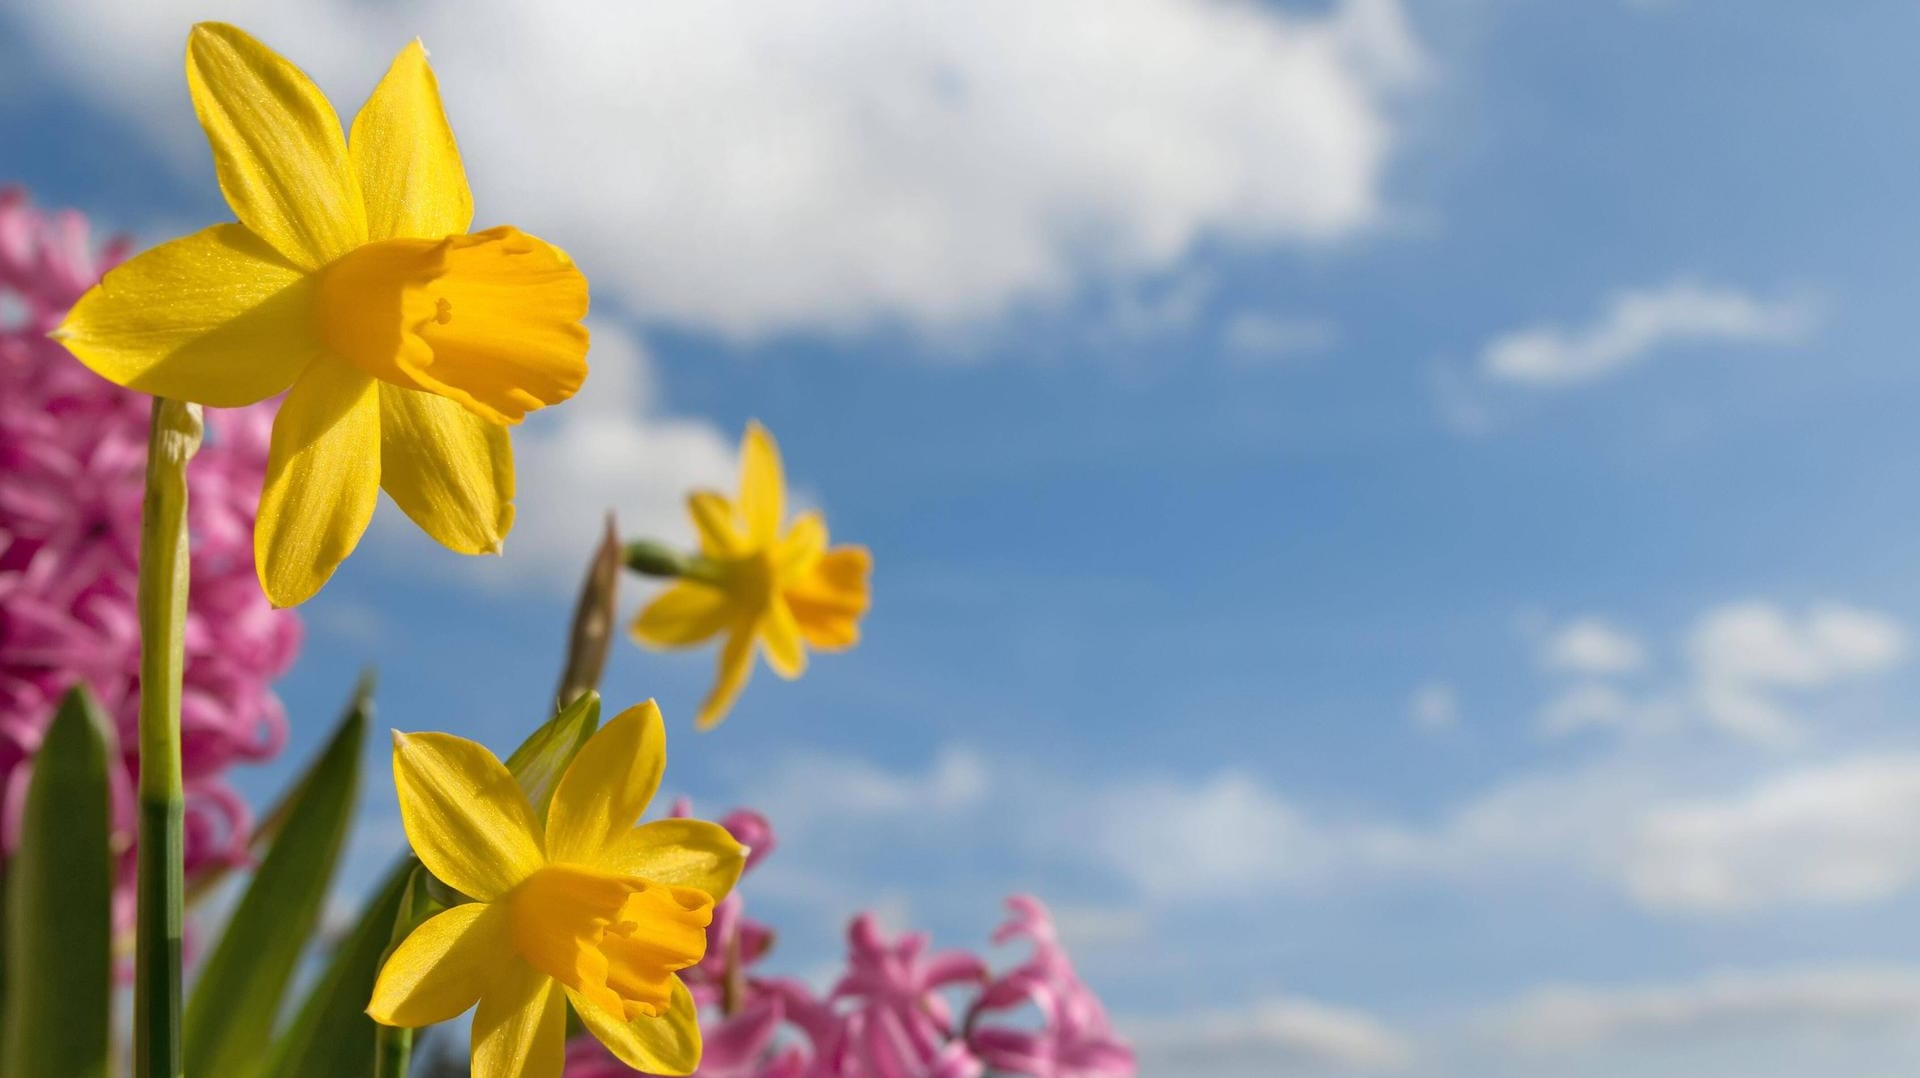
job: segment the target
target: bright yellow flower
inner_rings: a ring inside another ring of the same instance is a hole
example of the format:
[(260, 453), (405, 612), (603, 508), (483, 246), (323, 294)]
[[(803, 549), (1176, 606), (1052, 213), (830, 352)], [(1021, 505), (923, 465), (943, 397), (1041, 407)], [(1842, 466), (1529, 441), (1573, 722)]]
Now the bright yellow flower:
[(716, 683), (698, 713), (697, 726), (706, 730), (722, 721), (751, 674), (756, 640), (774, 672), (791, 680), (805, 672), (808, 645), (827, 652), (849, 649), (859, 640), (858, 622), (869, 606), (870, 553), (862, 546), (829, 548), (825, 519), (817, 512), (802, 513), (782, 537), (785, 495), (781, 458), (772, 436), (755, 421), (742, 438), (740, 492), (737, 502), (711, 491), (694, 492), (688, 501), (700, 539), (702, 553), (687, 573), (643, 608), (631, 628), (639, 643), (659, 648), (689, 647), (725, 633)]
[(274, 428), (254, 544), (261, 583), (276, 605), (294, 605), (314, 595), (357, 544), (383, 488), (428, 535), (461, 554), (495, 553), (512, 525), (514, 481), (507, 425), (572, 395), (586, 377), (588, 284), (563, 251), (508, 226), (467, 234), (474, 210), (464, 171), (424, 50), (417, 41), (401, 51), (344, 138), (335, 110), (301, 70), (235, 27), (203, 22), (190, 33), (185, 68), (193, 102), (209, 139), (221, 188), (237, 219), (161, 245), (123, 264), (80, 299), (55, 335), (90, 369), (124, 387), (212, 406), (242, 406), (287, 391)]
[(448, 1020), (478, 1004), (472, 1028), (472, 1073), (479, 1078), (550, 1078), (561, 1075), (568, 1001), (587, 1029), (627, 1065), (653, 1074), (684, 1075), (698, 1067), (702, 1048), (694, 1001), (676, 972), (700, 961), (713, 905), (731, 890), (743, 867), (745, 850), (715, 823), (669, 818), (634, 826), (658, 787), (665, 766), (664, 732), (658, 708), (650, 701), (624, 711), (590, 738), (558, 781), (544, 825), (508, 769), (483, 746), (445, 733), (395, 734), (394, 773), (404, 827), (417, 857), (440, 880), (478, 901), (447, 909), (418, 926), (389, 957), (378, 978), (367, 1014), (385, 1025), (418, 1027)]

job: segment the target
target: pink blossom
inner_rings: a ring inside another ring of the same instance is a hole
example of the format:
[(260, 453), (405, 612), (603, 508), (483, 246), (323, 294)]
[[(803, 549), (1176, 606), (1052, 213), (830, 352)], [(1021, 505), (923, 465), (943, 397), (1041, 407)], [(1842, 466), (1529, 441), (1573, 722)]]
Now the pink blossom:
[[(140, 516), (150, 397), (113, 386), (90, 372), (45, 336), (84, 290), (127, 252), (123, 241), (96, 255), (86, 219), (76, 211), (37, 212), (18, 189), (0, 191), (0, 837), (11, 850), (30, 762), (59, 697), (74, 684), (88, 684), (117, 724), (124, 766), (115, 777), (117, 823), (127, 841), (116, 912), (130, 915), (139, 639), (135, 605)], [(188, 795), (185, 843), (187, 872), (245, 860), (251, 813), (222, 777), (230, 766), (275, 755), (285, 739), (285, 715), (270, 686), (297, 654), (302, 631), (293, 613), (271, 608), (254, 578), (250, 537), (265, 469), (272, 405), (207, 413), (208, 440), (190, 467), (192, 560), (182, 712), (183, 759)]]
[[(1043, 903), (1029, 896), (1013, 896), (1007, 903), (1012, 915), (993, 935), (995, 944), (1025, 939), (1033, 947), (1028, 961), (991, 982), (975, 1004), (967, 1040), (980, 1059), (996, 1070), (1039, 1078), (1131, 1078), (1137, 1071), (1133, 1053), (1114, 1033), (1100, 1001), (1075, 973)], [(1030, 1003), (1037, 1008), (1042, 1022), (1038, 1029), (979, 1025), (977, 1018), (989, 1012), (1011, 1010)]]
[(951, 1009), (939, 991), (952, 985), (985, 983), (988, 969), (979, 958), (958, 950), (929, 955), (929, 939), (924, 933), (906, 933), (890, 941), (870, 914), (861, 914), (849, 925), (849, 969), (831, 993), (835, 1000), (852, 1000), (859, 1006), (846, 1017), (849, 1049), (861, 1065), (859, 1073), (865, 1078), (917, 1078), (930, 1071), (955, 1032)]

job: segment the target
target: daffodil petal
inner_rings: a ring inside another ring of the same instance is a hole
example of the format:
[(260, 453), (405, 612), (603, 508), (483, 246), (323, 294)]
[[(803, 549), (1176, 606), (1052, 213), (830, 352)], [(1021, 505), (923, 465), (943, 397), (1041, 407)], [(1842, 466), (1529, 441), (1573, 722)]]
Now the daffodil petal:
[(747, 547), (745, 540), (738, 531), (733, 505), (725, 496), (709, 491), (695, 491), (688, 499), (689, 512), (699, 536), (702, 554), (711, 559), (728, 559), (736, 556)]
[(636, 1070), (655, 1075), (678, 1076), (690, 1074), (699, 1066), (702, 1046), (695, 1003), (683, 981), (676, 975), (668, 1013), (656, 1018), (643, 1018), (621, 1021), (586, 999), (569, 991), (575, 1011), (590, 1033), (620, 1060)]
[(722, 722), (751, 675), (755, 636), (750, 625), (735, 625), (719, 654), (716, 682), (703, 702), (696, 718), (696, 728), (703, 730), (710, 729)]
[(758, 548), (770, 547), (777, 541), (784, 513), (785, 486), (780, 454), (772, 436), (762, 425), (756, 421), (750, 422), (742, 442), (739, 508), (749, 537)]
[(243, 407), (284, 391), (322, 350), (312, 313), (314, 291), (310, 274), (292, 265), (245, 227), (226, 223), (162, 244), (109, 271), (101, 282), (82, 296), (53, 335), (90, 369), (113, 383), (139, 391), (219, 407)]
[(454, 552), (474, 555), (498, 552), (514, 521), (515, 476), (509, 430), (476, 416), (456, 402), (443, 397), (380, 382), (381, 442), (381, 484), (402, 510), (426, 533)]
[(474, 1078), (560, 1078), (565, 1054), (566, 998), (558, 982), (517, 958), (505, 973), (481, 998), (471, 1031), (471, 1073)]
[(783, 594), (798, 623), (803, 638), (808, 645), (826, 651), (844, 650), (854, 645), (859, 639), (858, 621), (869, 608), (871, 557), (865, 547), (845, 546), (831, 550), (816, 561), (812, 569), (784, 587)]
[(329, 357), (308, 365), (284, 400), (273, 425), (267, 469), (255, 530), (256, 563), (263, 588), (275, 606), (299, 605), (318, 591), (356, 546), (377, 504), (380, 475), (380, 418), (377, 383), (365, 373)]
[(369, 238), (376, 240), (400, 237), (433, 238), (468, 232), (473, 216), (473, 204), (462, 161), (442, 104), (437, 83), (421, 42), (416, 39), (403, 48), (354, 121), (348, 143), (350, 156), (364, 197)]
[(824, 519), (818, 511), (808, 511), (797, 518), (781, 543), (778, 558), (779, 564), (785, 573), (807, 573), (824, 553), (829, 537)]
[(361, 193), (350, 162), (338, 117), (328, 101), (300, 69), (235, 26), (210, 22), (196, 25), (189, 37), (185, 70), (195, 110), (210, 142), (220, 187), (237, 218), (292, 262), (315, 270), (367, 240), (368, 235)]
[(410, 329), (400, 340), (413, 343), (386, 357), (353, 357), (385, 378), (385, 366), (404, 384), (452, 397), (482, 417), (497, 423), (519, 424), (528, 412), (569, 399), (586, 379), (589, 332), (581, 322), (590, 307), (589, 283), (563, 250), (507, 225), (477, 233), (451, 237), (428, 247), (414, 241), (387, 241), (366, 251), (383, 251), (390, 244), (437, 261), (442, 274), (404, 290), (403, 308)]
[(650, 700), (627, 709), (593, 734), (577, 753), (557, 785), (549, 810), (546, 831), (546, 852), (551, 861), (593, 864), (602, 848), (630, 830), (657, 791), (666, 765), (664, 725), (657, 705)]
[(416, 1028), (451, 1019), (475, 1005), (488, 985), (500, 979), (513, 955), (504, 908), (490, 903), (467, 903), (450, 908), (416, 927), (387, 959), (378, 976), (367, 1012), (375, 1021), (386, 1025)]
[(734, 616), (724, 591), (702, 582), (681, 580), (668, 586), (642, 609), (632, 624), (631, 632), (639, 642), (657, 648), (675, 648), (696, 645), (724, 630)]
[(604, 849), (594, 867), (608, 873), (636, 876), (655, 882), (698, 889), (710, 895), (716, 903), (725, 898), (738, 881), (748, 852), (724, 827), (708, 821), (680, 818), (654, 820), (626, 832)]
[(781, 677), (791, 680), (802, 675), (807, 667), (807, 656), (799, 624), (784, 597), (775, 596), (761, 614), (758, 632), (763, 651), (771, 668)]
[(402, 820), (410, 845), (423, 864), (446, 884), (485, 903), (497, 899), (541, 867), (545, 861), (530, 805), (509, 770), (485, 748), (475, 742), (445, 733), (404, 734), (395, 731), (393, 767)]

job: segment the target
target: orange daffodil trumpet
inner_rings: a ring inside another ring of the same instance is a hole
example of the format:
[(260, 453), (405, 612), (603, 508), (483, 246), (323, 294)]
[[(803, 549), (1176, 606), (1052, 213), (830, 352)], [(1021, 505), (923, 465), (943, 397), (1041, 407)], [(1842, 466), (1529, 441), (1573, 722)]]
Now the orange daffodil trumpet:
[(700, 553), (680, 570), (678, 579), (641, 610), (631, 630), (641, 644), (659, 648), (690, 647), (724, 635), (716, 682), (697, 715), (697, 726), (707, 730), (723, 720), (751, 674), (756, 643), (772, 669), (786, 679), (798, 678), (806, 668), (808, 646), (829, 652), (849, 649), (859, 640), (859, 620), (869, 607), (871, 556), (863, 546), (828, 547), (827, 525), (819, 512), (803, 512), (784, 532), (786, 494), (780, 454), (772, 436), (757, 422), (749, 424), (742, 443), (740, 489), (737, 501), (711, 491), (697, 491), (688, 498), (691, 515), (699, 535)]
[(123, 387), (211, 406), (243, 406), (286, 391), (274, 428), (255, 536), (256, 565), (265, 591), (276, 605), (295, 605), (314, 595), (358, 543), (383, 487), (414, 523), (448, 548), (467, 555), (498, 551), (513, 521), (514, 471), (506, 425), (571, 396), (586, 378), (588, 283), (563, 251), (509, 226), (468, 234), (474, 210), (464, 170), (424, 49), (417, 41), (402, 50), (354, 121), (349, 139), (327, 99), (297, 67), (233, 26), (203, 22), (190, 34), (185, 68), (193, 103), (212, 147), (220, 187), (237, 219), (161, 245), (119, 266), (79, 300), (54, 336), (96, 373)]
[(619, 715), (587, 740), (556, 785), (544, 824), (508, 769), (481, 745), (442, 733), (395, 734), (394, 771), (403, 824), (416, 856), (440, 880), (476, 900), (441, 912), (418, 926), (385, 961), (366, 1012), (385, 1025), (419, 1027), (450, 1019), (478, 1004), (472, 1028), (472, 1073), (479, 1078), (557, 1078), (562, 1072), (568, 1002), (591, 1033), (626, 1064), (647, 1073), (684, 1076), (698, 1067), (702, 1047), (694, 1000), (676, 973), (702, 959), (712, 907), (732, 889), (744, 865), (745, 851), (721, 826), (703, 821), (670, 818), (634, 826), (659, 785), (665, 763), (663, 724), (651, 700)]

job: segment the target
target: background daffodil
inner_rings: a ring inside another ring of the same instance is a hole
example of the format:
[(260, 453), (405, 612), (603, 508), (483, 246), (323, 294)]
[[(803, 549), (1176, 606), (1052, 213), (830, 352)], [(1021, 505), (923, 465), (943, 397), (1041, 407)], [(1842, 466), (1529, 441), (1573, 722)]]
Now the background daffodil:
[(737, 502), (713, 491), (697, 491), (688, 498), (691, 515), (700, 538), (701, 554), (679, 580), (670, 585), (641, 611), (631, 628), (640, 643), (659, 648), (689, 647), (724, 634), (716, 682), (700, 709), (696, 724), (705, 730), (721, 722), (750, 676), (756, 640), (775, 673), (792, 680), (805, 671), (808, 645), (826, 651), (846, 650), (859, 640), (858, 622), (869, 606), (870, 553), (862, 546), (828, 547), (828, 531), (821, 513), (805, 512), (781, 535), (786, 510), (782, 460), (773, 438), (758, 422), (751, 422), (742, 440), (740, 490)]
[(702, 959), (713, 906), (732, 889), (744, 865), (745, 851), (721, 826), (700, 820), (666, 819), (633, 826), (658, 787), (665, 765), (664, 732), (658, 708), (650, 701), (624, 711), (589, 739), (559, 779), (543, 827), (525, 794), (501, 761), (475, 742), (444, 733), (395, 734), (394, 773), (404, 827), (417, 857), (442, 881), (477, 900), (439, 913), (416, 928), (389, 957), (376, 983), (367, 1013), (385, 1025), (417, 1027), (445, 1021), (478, 1004), (472, 1030), (472, 1072), (479, 1078), (553, 1078), (562, 1072), (567, 1000), (588, 1030), (629, 1066), (654, 1074), (687, 1075), (700, 1063), (701, 1043), (694, 1000), (676, 973)]
[(185, 67), (194, 106), (211, 144), (221, 189), (238, 219), (161, 245), (114, 269), (79, 301), (54, 335), (87, 366), (112, 382), (148, 393), (220, 407), (247, 405), (286, 391), (274, 428), (255, 536), (256, 563), (264, 590), (278, 606), (298, 604), (313, 595), (358, 543), (382, 488), (429, 536), (468, 555), (498, 551), (513, 519), (514, 475), (506, 424), (574, 394), (586, 375), (588, 284), (563, 251), (508, 226), (468, 235), (473, 200), (423, 47), (416, 41), (402, 50), (344, 137), (335, 110), (301, 70), (235, 27), (204, 22), (190, 34)]

